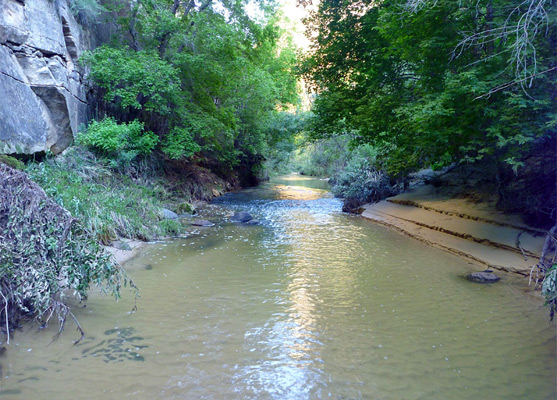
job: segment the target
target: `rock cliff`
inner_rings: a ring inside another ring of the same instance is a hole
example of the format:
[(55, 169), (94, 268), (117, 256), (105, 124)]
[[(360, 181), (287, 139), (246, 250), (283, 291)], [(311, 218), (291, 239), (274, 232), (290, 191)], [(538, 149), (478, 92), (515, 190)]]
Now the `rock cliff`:
[(79, 124), (85, 122), (87, 110), (86, 90), (77, 60), (83, 50), (91, 48), (91, 38), (89, 33), (78, 24), (72, 14), (67, 0), (0, 0), (0, 109), (0, 154), (31, 154), (50, 150), (55, 154), (59, 153), (71, 144)]

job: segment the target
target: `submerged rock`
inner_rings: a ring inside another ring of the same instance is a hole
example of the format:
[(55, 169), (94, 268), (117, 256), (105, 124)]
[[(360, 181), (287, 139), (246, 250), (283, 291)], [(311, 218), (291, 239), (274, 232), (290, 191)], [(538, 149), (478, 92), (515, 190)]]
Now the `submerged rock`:
[(243, 211), (236, 213), (231, 217), (231, 221), (246, 223), (249, 221), (253, 220), (253, 216), (247, 212)]
[(485, 271), (471, 273), (471, 274), (467, 275), (467, 279), (472, 282), (481, 283), (494, 283), (500, 280), (500, 277), (496, 276), (493, 272), (492, 270), (483, 270)]
[(207, 220), (198, 220), (193, 222), (190, 224), (194, 226), (209, 227), (214, 226), (215, 224)]

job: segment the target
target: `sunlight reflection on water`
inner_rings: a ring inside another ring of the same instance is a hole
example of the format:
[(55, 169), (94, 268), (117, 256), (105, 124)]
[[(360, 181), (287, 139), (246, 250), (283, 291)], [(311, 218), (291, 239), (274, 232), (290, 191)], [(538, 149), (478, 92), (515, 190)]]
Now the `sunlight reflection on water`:
[[(324, 190), (326, 182), (291, 176), (240, 192), (228, 194), (201, 210), (201, 217), (217, 223), (213, 228), (192, 228), (188, 237), (155, 244), (125, 266), (141, 291), (137, 313), (129, 313), (136, 302), (128, 291), (119, 302), (93, 294), (86, 308), (74, 309), (88, 335), (82, 345), (71, 346), (71, 331), (51, 345), (49, 332), (23, 331), (1, 361), (1, 400), (45, 398), (70, 399), (110, 398), (161, 399), (476, 399), (554, 399), (556, 370), (555, 325), (548, 325), (540, 299), (523, 293), (526, 285), (522, 278), (503, 274), (501, 284), (490, 286), (473, 285), (461, 277), (477, 267), (390, 230), (341, 212), (341, 203)], [(249, 211), (261, 224), (249, 226), (229, 221), (236, 211)]]

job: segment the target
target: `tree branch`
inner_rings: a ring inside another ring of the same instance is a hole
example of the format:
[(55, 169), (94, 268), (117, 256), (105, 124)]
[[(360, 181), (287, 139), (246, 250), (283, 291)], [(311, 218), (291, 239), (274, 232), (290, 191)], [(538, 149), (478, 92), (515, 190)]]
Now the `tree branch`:
[(496, 87), (487, 93), (481, 95), (474, 98), (474, 100), (477, 100), (495, 93), (500, 91), (509, 87), (533, 78), (540, 75), (550, 72), (557, 69), (557, 65), (544, 71), (526, 77), (517, 81), (511, 81)]

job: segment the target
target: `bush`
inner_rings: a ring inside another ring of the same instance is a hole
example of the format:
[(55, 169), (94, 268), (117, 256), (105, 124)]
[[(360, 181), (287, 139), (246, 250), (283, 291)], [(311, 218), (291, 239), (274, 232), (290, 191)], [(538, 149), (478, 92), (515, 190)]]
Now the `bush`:
[(293, 158), (293, 166), (298, 172), (304, 175), (323, 177), (329, 177), (333, 175), (344, 167), (351, 156), (351, 151), (349, 147), (349, 138), (344, 136), (321, 140), (301, 146), (296, 152)]
[(152, 152), (160, 140), (155, 134), (149, 131), (143, 132), (144, 124), (136, 120), (126, 123), (118, 124), (114, 118), (107, 117), (100, 121), (93, 120), (84, 132), (78, 135), (77, 142), (90, 147), (104, 155), (129, 162), (137, 157), (146, 155)]
[(161, 150), (172, 159), (191, 158), (195, 153), (200, 151), (201, 147), (194, 140), (193, 134), (188, 129), (176, 127), (164, 138), (164, 143)]
[(545, 273), (545, 277), (542, 284), (542, 294), (545, 298), (545, 305), (550, 306), (550, 319), (553, 320), (555, 312), (557, 308), (557, 264), (553, 264), (551, 268)]
[(92, 52), (84, 52), (79, 61), (90, 67), (90, 76), (95, 83), (105, 90), (105, 100), (115, 103), (125, 110), (136, 109), (156, 112), (161, 115), (169, 115), (173, 107), (175, 107), (176, 94), (180, 92), (178, 73), (176, 68), (160, 58), (156, 52), (150, 51), (140, 51), (136, 52), (125, 48), (112, 48), (104, 45), (97, 48)]
[(331, 179), (332, 189), (332, 193), (338, 197), (344, 198), (344, 211), (353, 211), (365, 203), (376, 202), (393, 195), (397, 193), (397, 188), (391, 184), (391, 180), (387, 174), (373, 165), (369, 157), (364, 156), (363, 152), (356, 155), (350, 160), (345, 168)]
[[(118, 297), (121, 285), (127, 283), (127, 277), (110, 256), (99, 247), (94, 238), (69, 212), (49, 198), (43, 190), (23, 173), (0, 163), (0, 257), (0, 319), (10, 326), (17, 325), (17, 320), (21, 314), (32, 314), (43, 324), (47, 324), (53, 314), (58, 316), (58, 321), (61, 331), (68, 316), (74, 317), (65, 302), (65, 290), (69, 289), (80, 300), (86, 300), (89, 286), (95, 284)], [(9, 341), (9, 327), (6, 332)]]

